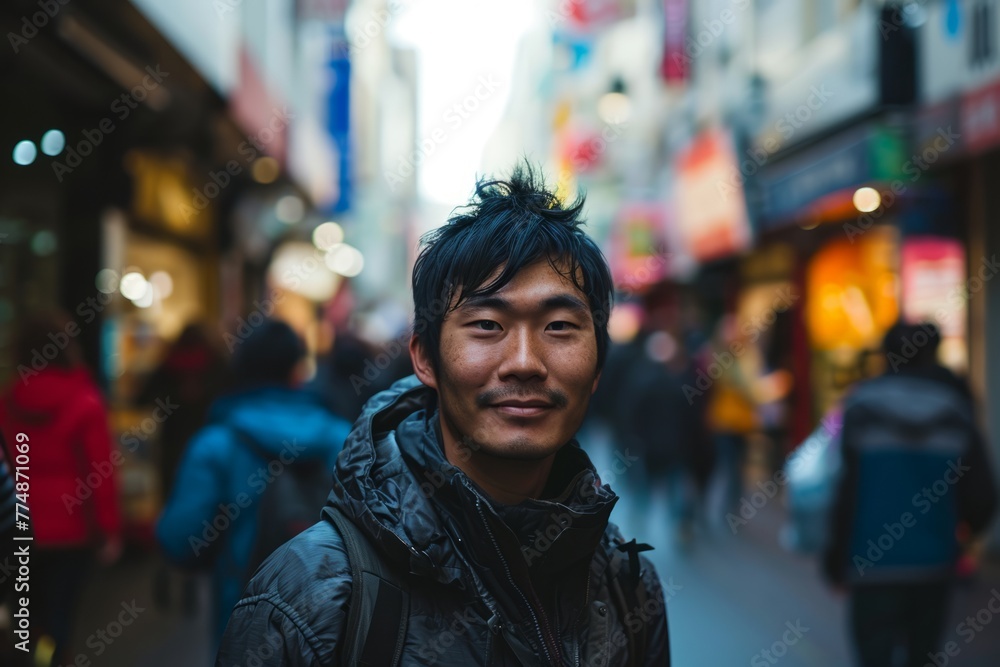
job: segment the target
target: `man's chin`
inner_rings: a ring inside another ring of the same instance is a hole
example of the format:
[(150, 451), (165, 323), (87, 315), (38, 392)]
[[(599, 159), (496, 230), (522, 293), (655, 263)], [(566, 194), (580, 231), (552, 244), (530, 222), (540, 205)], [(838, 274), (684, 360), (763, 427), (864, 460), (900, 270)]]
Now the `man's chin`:
[(539, 461), (544, 460), (558, 451), (562, 445), (542, 442), (534, 439), (524, 438), (519, 438), (499, 443), (484, 443), (478, 448), (481, 454), (503, 460)]

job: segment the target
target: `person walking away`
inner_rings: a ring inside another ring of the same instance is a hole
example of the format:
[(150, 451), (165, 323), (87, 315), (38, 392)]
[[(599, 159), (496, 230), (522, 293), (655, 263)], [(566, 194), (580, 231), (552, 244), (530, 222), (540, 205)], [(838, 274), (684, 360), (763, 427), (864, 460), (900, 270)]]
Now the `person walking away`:
[[(233, 362), (235, 391), (219, 399), (211, 408), (207, 425), (198, 431), (185, 450), (173, 490), (156, 527), (157, 537), (166, 555), (179, 566), (211, 568), (212, 576), (212, 629), (217, 643), (242, 589), (252, 573), (254, 549), (262, 528), (259, 513), (262, 500), (298, 462), (313, 466), (327, 479), (349, 430), (347, 422), (332, 415), (309, 394), (300, 389), (304, 374), (305, 346), (297, 334), (284, 322), (269, 319), (258, 327), (235, 349)], [(323, 498), (319, 499), (309, 522), (319, 517)]]
[(742, 354), (733, 354), (731, 350), (738, 349), (737, 344), (749, 349), (739, 333), (734, 316), (726, 316), (718, 325), (712, 364), (720, 366), (721, 370), (709, 394), (706, 412), (706, 421), (715, 446), (722, 488), (721, 517), (737, 511), (743, 491), (743, 480), (748, 446), (747, 437), (758, 428), (759, 423), (753, 391), (753, 378), (745, 371)]
[(84, 365), (77, 339), (68, 333), (79, 326), (63, 313), (53, 312), (28, 318), (19, 332), (16, 351), (18, 376), (0, 398), (0, 427), (8, 443), (15, 442), (17, 433), (24, 433), (29, 437), (31, 491), (28, 502), (34, 532), (31, 587), (33, 637), (37, 638), (36, 663), (44, 665), (56, 660), (68, 663), (73, 620), (83, 582), (94, 557), (105, 566), (116, 561), (122, 552), (121, 523), (114, 445), (111, 438), (104, 399)]
[(848, 592), (850, 630), (861, 667), (892, 666), (894, 653), (905, 652), (908, 667), (934, 663), (946, 619), (961, 547), (957, 535), (962, 527), (974, 535), (986, 528), (997, 507), (997, 490), (983, 438), (976, 424), (971, 395), (964, 383), (936, 361), (940, 336), (935, 326), (896, 324), (886, 334), (883, 345), (887, 368), (883, 375), (860, 384), (845, 402), (842, 431), (843, 474), (832, 511), (831, 537), (822, 561), (824, 574), (831, 584)]
[[(135, 396), (134, 403), (138, 405), (148, 405), (168, 397), (183, 407), (161, 424), (158, 433), (158, 469), (160, 481), (160, 491), (165, 502), (171, 491), (184, 448), (196, 432), (205, 424), (210, 405), (228, 386), (228, 363), (221, 350), (213, 342), (205, 326), (197, 323), (189, 323), (169, 346), (161, 362), (145, 381)], [(160, 608), (168, 607), (171, 599), (171, 578), (169, 568), (164, 564), (154, 577), (154, 600)], [(196, 578), (184, 574), (181, 578), (182, 607), (186, 613), (193, 614), (196, 606)]]

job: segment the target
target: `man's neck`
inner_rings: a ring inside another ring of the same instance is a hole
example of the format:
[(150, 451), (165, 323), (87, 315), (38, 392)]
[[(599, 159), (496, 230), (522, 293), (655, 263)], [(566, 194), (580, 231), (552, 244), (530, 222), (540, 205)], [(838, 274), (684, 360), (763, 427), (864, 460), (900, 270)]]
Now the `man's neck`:
[(527, 499), (535, 499), (540, 498), (546, 486), (556, 454), (537, 460), (529, 460), (502, 458), (494, 456), (460, 443), (450, 432), (443, 420), (440, 426), (445, 456), (450, 463), (461, 470), (494, 500), (505, 505), (516, 505)]

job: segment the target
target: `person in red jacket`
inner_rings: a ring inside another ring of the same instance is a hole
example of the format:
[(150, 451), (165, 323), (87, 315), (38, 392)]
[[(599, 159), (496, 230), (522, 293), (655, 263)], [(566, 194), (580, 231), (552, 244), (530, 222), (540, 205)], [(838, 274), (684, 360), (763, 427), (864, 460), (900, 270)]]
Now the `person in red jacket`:
[(71, 623), (80, 588), (93, 555), (104, 564), (116, 561), (121, 551), (121, 526), (116, 477), (116, 462), (103, 398), (82, 362), (82, 356), (75, 338), (80, 328), (64, 313), (37, 316), (25, 322), (18, 338), (16, 377), (0, 399), (0, 426), (8, 442), (14, 442), (18, 433), (26, 434), (30, 446), (28, 472), (30, 483), (28, 506), (35, 536), (32, 550), (31, 604), (32, 618), (37, 625), (31, 637), (52, 648), (39, 650), (39, 654), (52, 652), (54, 658), (63, 658), (71, 636)]

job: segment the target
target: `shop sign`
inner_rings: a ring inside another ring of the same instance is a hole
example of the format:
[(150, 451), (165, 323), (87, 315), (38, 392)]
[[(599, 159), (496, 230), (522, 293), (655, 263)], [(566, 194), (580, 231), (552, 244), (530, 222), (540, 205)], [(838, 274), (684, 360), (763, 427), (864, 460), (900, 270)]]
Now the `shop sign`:
[(944, 337), (965, 337), (966, 303), (962, 290), (965, 280), (965, 255), (962, 243), (957, 240), (932, 236), (921, 236), (906, 239), (903, 243), (901, 269), (903, 315), (906, 321), (916, 323), (931, 321), (936, 323)]
[(767, 165), (761, 169), (758, 181), (762, 199), (762, 228), (769, 229), (781, 227), (804, 215), (815, 202), (825, 196), (873, 182), (893, 180), (902, 176), (902, 169), (906, 162), (902, 138), (890, 129), (868, 125), (833, 137), (815, 147), (774, 165)]
[(961, 116), (962, 138), (965, 145), (971, 153), (979, 153), (1000, 144), (1000, 81), (966, 94), (963, 98), (961, 104)]
[(637, 291), (668, 276), (671, 254), (666, 250), (665, 231), (666, 212), (663, 204), (652, 202), (635, 202), (623, 206), (615, 220), (611, 240), (609, 257), (614, 283), (620, 289), (630, 292)]
[(752, 240), (746, 201), (739, 173), (739, 167), (731, 137), (723, 129), (711, 129), (700, 134), (678, 157), (676, 166), (675, 197), (678, 228), (688, 253), (699, 261), (709, 261), (735, 254), (749, 247)]

